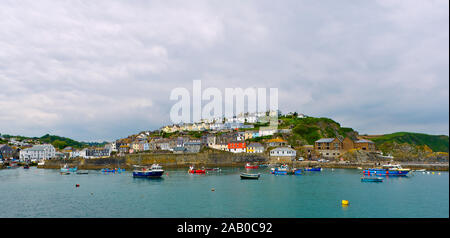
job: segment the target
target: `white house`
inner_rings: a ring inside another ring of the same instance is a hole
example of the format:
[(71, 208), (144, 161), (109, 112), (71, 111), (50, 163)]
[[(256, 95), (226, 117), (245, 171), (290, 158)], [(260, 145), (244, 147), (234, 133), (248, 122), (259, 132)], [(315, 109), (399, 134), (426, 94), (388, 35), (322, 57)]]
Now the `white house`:
[(56, 151), (52, 144), (44, 144), (42, 145), (36, 145), (30, 148), (26, 148), (26, 149), (20, 151), (20, 155), (19, 156), (21, 161), (30, 160), (45, 160), (51, 158), (55, 158), (55, 155)]
[(262, 129), (264, 128), (260, 128), (259, 132), (259, 136), (270, 136), (276, 133), (277, 131), (277, 129), (266, 128)]
[(293, 149), (288, 147), (281, 147), (273, 149), (270, 152), (270, 156), (277, 157), (295, 157), (296, 155), (296, 150)]

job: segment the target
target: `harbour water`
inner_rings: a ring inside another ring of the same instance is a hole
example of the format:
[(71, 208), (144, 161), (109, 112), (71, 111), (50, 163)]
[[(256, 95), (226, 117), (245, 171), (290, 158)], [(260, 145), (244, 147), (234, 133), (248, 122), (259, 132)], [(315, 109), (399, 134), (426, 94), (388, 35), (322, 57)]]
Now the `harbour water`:
[[(33, 168), (26, 170), (22, 168), (0, 170), (0, 217), (6, 217), (101, 218), (120, 218), (125, 217), (152, 218), (156, 217), (167, 218), (205, 217), (230, 218), (266, 217), (281, 218), (449, 218), (449, 179), (448, 172), (423, 173), (416, 172), (404, 177), (386, 177), (382, 183), (360, 182), (361, 171), (354, 169), (325, 169), (321, 172), (304, 172), (301, 176), (277, 175), (270, 174), (268, 169), (260, 169), (253, 171), (261, 173), (260, 180), (241, 180), (239, 174), (246, 169), (232, 168), (222, 168), (222, 172), (211, 172), (205, 175), (188, 174), (186, 169), (167, 170), (162, 179), (133, 178), (131, 172), (124, 172), (120, 174), (104, 173), (97, 170), (91, 170), (86, 175), (60, 175), (58, 170)], [(349, 200), (349, 206), (341, 206), (341, 200)]]

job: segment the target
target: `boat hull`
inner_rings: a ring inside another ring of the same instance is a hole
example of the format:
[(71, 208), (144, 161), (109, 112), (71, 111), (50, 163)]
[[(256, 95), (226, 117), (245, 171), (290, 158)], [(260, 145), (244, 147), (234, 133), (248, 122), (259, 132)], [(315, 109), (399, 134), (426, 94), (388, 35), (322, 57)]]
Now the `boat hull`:
[(206, 172), (206, 170), (189, 170), (188, 172), (192, 174), (205, 174)]
[(361, 182), (383, 182), (383, 178), (381, 177), (361, 177)]
[(323, 169), (319, 168), (309, 168), (305, 169), (305, 171), (320, 171)]
[(73, 168), (61, 168), (60, 172), (62, 173), (66, 173), (75, 172), (77, 171), (77, 167)]
[(257, 179), (255, 180), (259, 179), (260, 175), (261, 174), (246, 174), (242, 173), (244, 174), (240, 174), (240, 178), (243, 179), (255, 179), (253, 180)]
[(366, 175), (371, 175), (388, 176), (405, 176), (410, 172), (407, 170), (397, 170), (379, 169), (365, 169), (367, 170), (363, 170), (363, 174)]
[(134, 171), (133, 173), (133, 177), (148, 178), (157, 178), (162, 176), (164, 172), (165, 171)]
[(258, 166), (245, 166), (246, 169), (257, 169), (260, 167)]

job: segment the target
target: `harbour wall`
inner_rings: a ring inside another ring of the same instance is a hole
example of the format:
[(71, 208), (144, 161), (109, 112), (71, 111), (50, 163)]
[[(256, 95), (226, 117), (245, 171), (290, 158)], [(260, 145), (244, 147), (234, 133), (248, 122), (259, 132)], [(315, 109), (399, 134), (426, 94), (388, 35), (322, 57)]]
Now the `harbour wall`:
[(193, 165), (196, 167), (238, 167), (243, 166), (247, 163), (267, 163), (268, 159), (265, 155), (251, 154), (236, 154), (228, 152), (220, 152), (216, 153), (197, 153), (187, 154), (159, 153), (160, 154), (152, 153), (130, 154), (125, 156), (96, 159), (74, 159), (62, 161), (63, 160), (47, 160), (43, 166), (37, 166), (43, 168), (60, 168), (65, 162), (70, 166), (78, 166), (79, 169), (99, 169), (107, 167), (110, 168), (118, 168), (116, 167), (132, 169), (134, 164), (135, 165), (151, 166), (153, 164), (159, 164), (165, 167), (179, 168), (186, 167)]
[[(257, 163), (280, 164), (285, 163), (292, 167), (300, 168), (304, 167), (319, 166), (325, 168), (346, 168), (350, 169), (375, 167), (381, 165), (374, 162), (356, 162), (352, 163), (334, 162), (320, 163), (316, 161), (293, 161), (287, 158), (271, 158), (265, 154), (252, 154), (240, 153), (236, 154), (228, 152), (207, 152), (188, 154), (158, 153), (151, 153), (129, 154), (125, 156), (96, 159), (84, 159), (56, 160), (47, 160), (45, 165), (37, 167), (58, 169), (66, 162), (69, 166), (76, 166), (80, 169), (122, 168), (131, 169), (135, 165), (140, 165), (149, 166), (156, 163), (169, 168), (186, 168), (192, 165), (196, 167), (242, 167), (247, 163)], [(402, 162), (402, 167), (415, 170), (422, 169), (433, 171), (448, 171), (449, 167), (448, 163), (444, 163)]]

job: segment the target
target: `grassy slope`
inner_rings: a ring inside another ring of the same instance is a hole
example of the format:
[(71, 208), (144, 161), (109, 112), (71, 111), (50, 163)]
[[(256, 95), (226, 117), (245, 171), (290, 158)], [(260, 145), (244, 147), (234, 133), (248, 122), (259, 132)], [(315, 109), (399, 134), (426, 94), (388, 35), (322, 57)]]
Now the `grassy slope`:
[(419, 133), (401, 132), (396, 133), (388, 134), (377, 136), (373, 136), (369, 138), (377, 144), (377, 146), (382, 144), (386, 142), (390, 142), (405, 143), (416, 145), (426, 145), (430, 147), (433, 151), (438, 152), (449, 152), (449, 137), (445, 135), (431, 135)]

